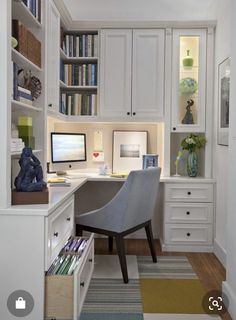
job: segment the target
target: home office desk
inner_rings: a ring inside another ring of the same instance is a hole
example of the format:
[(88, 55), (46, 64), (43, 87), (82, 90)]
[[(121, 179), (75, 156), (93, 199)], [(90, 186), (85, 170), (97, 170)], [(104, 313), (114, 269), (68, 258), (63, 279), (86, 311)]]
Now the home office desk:
[[(44, 287), (45, 281), (45, 273), (67, 240), (74, 232), (74, 210), (76, 194), (88, 183), (97, 183), (98, 188), (100, 182), (113, 183), (123, 183), (125, 179), (99, 175), (94, 173), (85, 173), (83, 177), (76, 179), (71, 179), (71, 186), (63, 187), (49, 187), (49, 204), (38, 205), (12, 206), (5, 209), (0, 209), (0, 233), (1, 237), (0, 250), (2, 258), (0, 265), (0, 302), (1, 318), (5, 320), (16, 319), (8, 311), (6, 303), (8, 297), (14, 290), (25, 290), (31, 293), (34, 299), (34, 307), (28, 319), (37, 320), (43, 319), (46, 294)], [(160, 184), (160, 207), (163, 202), (163, 209), (160, 215), (160, 238), (164, 250), (212, 251), (213, 243), (214, 180), (199, 178), (183, 178), (161, 177)]]

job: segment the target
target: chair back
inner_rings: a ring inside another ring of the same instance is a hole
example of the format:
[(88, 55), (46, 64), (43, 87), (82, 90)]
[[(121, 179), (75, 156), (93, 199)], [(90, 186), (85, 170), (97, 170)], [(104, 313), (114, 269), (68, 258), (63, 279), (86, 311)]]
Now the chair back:
[(117, 194), (111, 201), (107, 206), (111, 210), (109, 210), (111, 215), (117, 214), (120, 216), (113, 217), (116, 224), (115, 228), (118, 232), (122, 232), (126, 230), (130, 229), (143, 223), (151, 219), (154, 213), (157, 197), (159, 185), (161, 168), (149, 168), (144, 170), (131, 171), (127, 179), (122, 187)]

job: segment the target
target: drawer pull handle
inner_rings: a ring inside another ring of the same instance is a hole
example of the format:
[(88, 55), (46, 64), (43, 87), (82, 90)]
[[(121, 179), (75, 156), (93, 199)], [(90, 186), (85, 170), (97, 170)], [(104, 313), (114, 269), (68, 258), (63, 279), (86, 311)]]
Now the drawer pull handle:
[(190, 211), (187, 211), (186, 214), (189, 215), (190, 215)]
[(191, 195), (191, 192), (189, 191), (186, 193), (189, 195)]
[(69, 217), (68, 216), (67, 221), (70, 221), (72, 219)]
[(83, 287), (85, 286), (85, 282), (84, 281), (80, 283), (80, 286)]
[(136, 114), (136, 112), (133, 112), (134, 117)]
[(187, 233), (187, 236), (190, 237), (191, 235), (191, 233)]
[(89, 262), (92, 262), (94, 260), (91, 258), (90, 257)]
[(59, 233), (58, 235), (58, 232), (54, 232), (54, 236), (57, 237), (58, 237)]
[(127, 115), (130, 115), (130, 112), (127, 112)]

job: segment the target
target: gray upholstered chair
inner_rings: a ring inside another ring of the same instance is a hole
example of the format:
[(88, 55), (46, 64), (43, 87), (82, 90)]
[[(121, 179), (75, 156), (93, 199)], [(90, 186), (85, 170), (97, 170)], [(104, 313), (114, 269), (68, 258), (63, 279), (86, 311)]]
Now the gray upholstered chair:
[(115, 239), (124, 282), (128, 283), (128, 276), (126, 260), (123, 237), (141, 228), (145, 227), (145, 228), (153, 262), (157, 262), (151, 225), (151, 219), (155, 209), (158, 190), (160, 177), (161, 168), (148, 168), (150, 169), (143, 170), (131, 171), (127, 179), (124, 184), (112, 200), (100, 209), (95, 210), (76, 216), (76, 234), (81, 236), (83, 230), (107, 235), (109, 240), (109, 250), (112, 251), (113, 241), (113, 236)]

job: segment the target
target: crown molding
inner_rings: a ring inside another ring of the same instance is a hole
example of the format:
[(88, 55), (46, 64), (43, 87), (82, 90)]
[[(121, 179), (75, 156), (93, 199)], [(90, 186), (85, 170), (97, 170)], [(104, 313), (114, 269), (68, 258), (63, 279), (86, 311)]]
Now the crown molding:
[(54, 0), (54, 3), (60, 13), (60, 15), (61, 21), (65, 29), (70, 29), (71, 22), (73, 21), (70, 13), (63, 1), (64, 0)]

